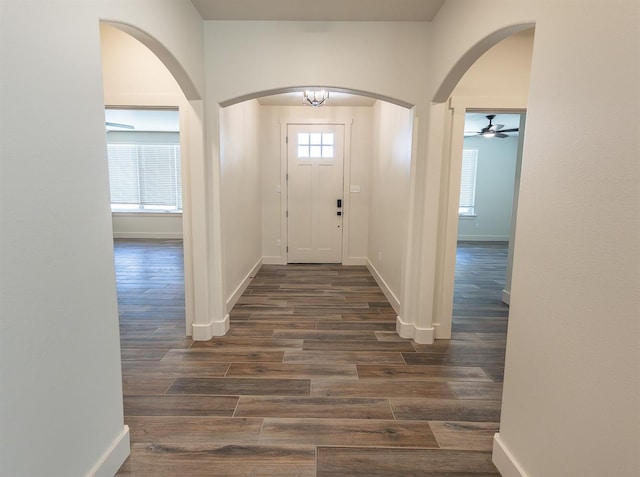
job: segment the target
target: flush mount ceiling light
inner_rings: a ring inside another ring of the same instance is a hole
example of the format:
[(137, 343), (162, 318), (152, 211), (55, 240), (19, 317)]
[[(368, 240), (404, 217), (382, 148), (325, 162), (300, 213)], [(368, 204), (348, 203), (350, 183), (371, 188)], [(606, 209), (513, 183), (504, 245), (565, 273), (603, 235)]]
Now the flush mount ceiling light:
[(322, 106), (329, 97), (329, 92), (325, 90), (305, 90), (303, 94), (304, 103), (314, 107), (318, 107)]

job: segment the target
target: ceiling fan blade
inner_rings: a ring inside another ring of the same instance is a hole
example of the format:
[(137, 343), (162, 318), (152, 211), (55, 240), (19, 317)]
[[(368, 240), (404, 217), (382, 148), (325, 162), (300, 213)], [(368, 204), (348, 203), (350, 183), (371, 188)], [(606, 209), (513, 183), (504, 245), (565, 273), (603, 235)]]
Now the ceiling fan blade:
[(111, 122), (105, 122), (105, 124), (108, 128), (109, 127), (119, 128), (132, 130), (136, 128), (132, 125), (119, 123)]
[(505, 138), (510, 136), (501, 132), (499, 132), (495, 134), (495, 137), (501, 138)]
[(499, 124), (496, 124), (492, 125), (491, 129), (495, 131), (501, 130), (504, 126), (505, 125)]
[(519, 128), (513, 128), (509, 129), (505, 129), (499, 131), (502, 133), (509, 132), (515, 132), (519, 131)]

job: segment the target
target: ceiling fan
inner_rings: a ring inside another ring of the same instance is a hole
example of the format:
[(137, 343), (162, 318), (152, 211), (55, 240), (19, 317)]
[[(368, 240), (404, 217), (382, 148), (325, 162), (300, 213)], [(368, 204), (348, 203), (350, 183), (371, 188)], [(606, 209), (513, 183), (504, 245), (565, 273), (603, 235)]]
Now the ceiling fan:
[(493, 119), (497, 116), (494, 114), (490, 114), (485, 117), (489, 120), (489, 124), (477, 132), (465, 133), (465, 136), (476, 135), (487, 137), (494, 137), (505, 138), (510, 136), (504, 133), (511, 132), (516, 132), (520, 130), (517, 128), (503, 129), (505, 125), (497, 124), (493, 124)]

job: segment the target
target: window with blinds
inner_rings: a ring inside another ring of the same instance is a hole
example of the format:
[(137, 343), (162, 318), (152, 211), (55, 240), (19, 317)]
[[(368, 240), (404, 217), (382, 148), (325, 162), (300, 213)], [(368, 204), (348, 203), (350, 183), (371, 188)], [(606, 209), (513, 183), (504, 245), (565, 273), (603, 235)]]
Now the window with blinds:
[(108, 142), (107, 146), (109, 167), (111, 202), (112, 211), (139, 211), (178, 212), (182, 210), (180, 144), (163, 144), (127, 142), (125, 138), (124, 142)]
[(459, 215), (462, 216), (475, 216), (475, 203), (476, 181), (478, 149), (463, 149), (462, 166), (461, 183), (460, 192)]

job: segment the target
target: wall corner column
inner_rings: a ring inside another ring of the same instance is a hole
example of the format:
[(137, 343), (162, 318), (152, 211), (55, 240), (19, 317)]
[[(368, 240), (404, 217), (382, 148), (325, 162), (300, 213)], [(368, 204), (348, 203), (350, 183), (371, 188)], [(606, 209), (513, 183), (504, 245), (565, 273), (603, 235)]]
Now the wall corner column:
[(413, 138), (409, 208), (404, 257), (404, 263), (401, 288), (400, 312), (396, 320), (396, 330), (399, 336), (403, 338), (411, 339), (420, 344), (433, 344), (434, 334), (429, 318), (420, 314), (420, 302), (423, 291), (421, 287), (421, 266), (424, 243), (422, 234), (424, 215), (423, 209), (425, 190), (426, 158), (426, 128), (419, 126), (429, 125), (428, 109), (424, 107), (416, 107), (414, 111)]
[(224, 308), (223, 291), (221, 235), (220, 227), (219, 158), (217, 143), (205, 136), (205, 131), (218, 131), (217, 109), (213, 120), (204, 122), (205, 114), (202, 101), (191, 101), (193, 115), (189, 138), (190, 155), (189, 168), (189, 203), (190, 209), (189, 230), (185, 230), (186, 249), (190, 251), (191, 266), (184, 268), (191, 270), (191, 275), (184, 280), (193, 285), (193, 321), (191, 325), (192, 338), (196, 341), (206, 341), (225, 334), (229, 328), (229, 317)]

